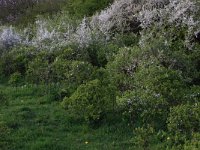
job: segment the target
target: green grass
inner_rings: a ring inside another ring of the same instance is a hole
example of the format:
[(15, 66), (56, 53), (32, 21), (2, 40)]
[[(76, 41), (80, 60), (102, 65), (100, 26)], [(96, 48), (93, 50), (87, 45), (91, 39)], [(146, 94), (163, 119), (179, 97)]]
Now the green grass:
[[(130, 141), (132, 137), (132, 129), (125, 126), (120, 120), (112, 123), (108, 123), (105, 121), (101, 126), (97, 128), (93, 128), (89, 127), (86, 123), (80, 120), (74, 119), (62, 108), (59, 101), (50, 101), (47, 95), (40, 91), (40, 87), (30, 87), (22, 88), (20, 87), (16, 88), (5, 86), (0, 85), (0, 90), (4, 92), (9, 98), (9, 106), (0, 106), (0, 130), (7, 133), (0, 133), (0, 150), (7, 150), (5, 149), (14, 150), (59, 150), (63, 149), (68, 150), (85, 150), (116, 149), (133, 149), (133, 146)], [(84, 143), (88, 141), (88, 144)], [(7, 130), (3, 129), (6, 128)]]

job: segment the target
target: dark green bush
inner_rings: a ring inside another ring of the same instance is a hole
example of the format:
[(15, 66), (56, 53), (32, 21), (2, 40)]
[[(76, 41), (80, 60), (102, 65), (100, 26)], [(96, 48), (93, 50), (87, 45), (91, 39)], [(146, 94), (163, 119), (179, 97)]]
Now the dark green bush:
[(196, 150), (200, 149), (200, 134), (198, 133), (193, 133), (191, 140), (187, 140), (183, 146), (183, 149), (186, 150)]
[[(100, 42), (97, 42), (97, 41), (93, 43), (88, 46), (89, 47), (84, 48), (80, 51), (83, 51), (81, 52), (87, 54), (88, 57), (86, 58), (85, 56), (85, 60), (89, 62), (94, 66), (101, 67), (105, 67), (107, 65), (108, 61), (113, 60), (114, 56), (118, 51), (120, 46), (116, 44), (114, 44), (111, 42), (104, 43)], [(82, 53), (81, 55), (83, 55)]]
[(125, 116), (129, 115), (129, 117), (133, 123), (139, 122), (145, 124), (149, 124), (154, 127), (161, 128), (159, 127), (165, 128), (166, 126), (167, 115), (169, 111), (170, 107), (177, 105), (177, 104), (186, 103), (185, 95), (185, 91), (188, 91), (187, 87), (183, 81), (180, 72), (169, 69), (158, 65), (155, 60), (150, 62), (142, 64), (142, 63), (138, 66), (137, 70), (133, 75), (133, 84), (131, 84), (135, 87), (131, 90), (124, 93), (122, 97), (118, 99), (118, 102), (124, 111)]
[(136, 73), (137, 67), (141, 53), (141, 51), (138, 47), (135, 47), (131, 48), (123, 48), (119, 49), (117, 54), (115, 55), (114, 60), (109, 62), (107, 66), (107, 69), (114, 84), (115, 83), (117, 85), (118, 89), (122, 92), (133, 89), (134, 84), (133, 83), (134, 75), (135, 71)]
[(169, 104), (169, 106), (171, 106), (182, 103), (185, 101), (185, 91), (187, 91), (188, 90), (187, 85), (184, 81), (184, 79), (182, 76), (182, 72), (168, 68), (164, 67), (157, 62), (157, 61), (153, 59), (143, 63), (138, 69), (134, 77), (135, 77), (135, 84), (136, 88), (145, 92), (146, 94), (149, 90), (152, 96), (153, 95), (157, 95), (162, 97), (166, 99), (166, 100)]
[(48, 62), (48, 60), (43, 60), (39, 58), (38, 58), (34, 59), (34, 61), (30, 62), (29, 63), (28, 68), (27, 66), (26, 76), (27, 80), (32, 83), (37, 83), (35, 84), (43, 83), (47, 84), (49, 83), (51, 79), (50, 70), (50, 66)]
[(68, 86), (74, 86), (76, 87), (81, 84), (86, 82), (90, 79), (92, 74), (94, 70), (94, 67), (89, 63), (82, 61), (65, 60), (61, 59), (57, 59), (52, 65), (52, 72), (54, 80), (60, 82), (60, 81), (64, 81)]
[(2, 74), (3, 75), (7, 77), (8, 77), (12, 74), (16, 72), (18, 72), (24, 75), (26, 71), (28, 63), (33, 60), (36, 54), (35, 48), (31, 47), (21, 46), (17, 46), (19, 47), (15, 47), (9, 51), (1, 55), (0, 66), (0, 70)]
[(174, 107), (171, 108), (170, 111), (168, 119), (168, 128), (170, 132), (175, 133), (181, 133), (189, 135), (193, 133), (194, 132), (199, 132), (200, 130), (200, 104), (198, 103), (196, 103), (192, 105), (190, 104), (181, 105)]
[(155, 131), (152, 127), (148, 126), (146, 128), (144, 127), (139, 127), (134, 129), (134, 133), (135, 137), (132, 140), (133, 144), (137, 146), (138, 148), (145, 149), (149, 149), (148, 147), (151, 145), (154, 140), (154, 136), (156, 132)]
[(78, 87), (78, 89), (68, 98), (66, 97), (63, 102), (63, 105), (73, 114), (79, 117), (84, 118), (91, 123), (92, 121), (97, 122), (102, 119), (107, 112), (114, 109), (115, 105), (115, 89), (111, 86), (113, 85), (103, 85), (100, 81), (96, 79), (89, 82)]
[(21, 73), (17, 72), (13, 73), (10, 77), (10, 78), (8, 82), (10, 85), (17, 86), (21, 84), (22, 82), (22, 77)]

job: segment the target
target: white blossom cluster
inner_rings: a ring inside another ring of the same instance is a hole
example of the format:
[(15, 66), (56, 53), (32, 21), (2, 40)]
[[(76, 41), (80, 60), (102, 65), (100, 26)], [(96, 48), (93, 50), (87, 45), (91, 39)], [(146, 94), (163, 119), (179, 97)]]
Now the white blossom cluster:
[[(72, 35), (74, 34), (74, 30), (73, 26), (69, 23), (68, 24), (68, 20), (62, 16), (63, 17), (55, 22), (55, 20), (45, 19), (38, 19), (35, 23), (35, 27), (30, 28), (26, 28), (23, 33), (23, 35), (24, 39), (23, 44), (28, 45), (30, 45), (42, 50), (51, 50), (60, 47), (68, 45), (71, 43), (72, 43)], [(31, 33), (33, 35), (28, 35)]]
[[(146, 45), (145, 41), (152, 37), (147, 35), (151, 35), (153, 34), (149, 32), (155, 32), (153, 31), (149, 31), (149, 28), (153, 27), (159, 29), (163, 27), (164, 26), (168, 26), (168, 27), (172, 26), (177, 27), (182, 27), (187, 28), (187, 34), (185, 37), (185, 44), (189, 49), (193, 49), (192, 48), (193, 43), (190, 42), (192, 37), (194, 37), (195, 33), (199, 33), (198, 32), (200, 28), (198, 19), (195, 18), (198, 14), (199, 9), (197, 4), (192, 0), (169, 0), (169, 3), (168, 3), (163, 7), (151, 9), (142, 9), (138, 15), (138, 20), (139, 20), (141, 24), (139, 25), (144, 29), (141, 33), (140, 46)], [(148, 30), (148, 34), (145, 33), (145, 30)]]
[(74, 35), (73, 36), (74, 42), (79, 44), (80, 47), (84, 47), (88, 45), (89, 45), (92, 40), (92, 30), (89, 26), (87, 18), (84, 17), (84, 18), (80, 24), (77, 28), (77, 29)]
[(1, 29), (0, 32), (0, 48), (5, 48), (5, 49), (12, 46), (20, 43), (21, 41), (21, 36), (15, 31), (13, 27), (10, 27), (8, 28), (5, 27)]
[(56, 42), (58, 38), (58, 33), (56, 33), (55, 29), (50, 30), (49, 28), (48, 30), (48, 27), (47, 22), (46, 22), (42, 20), (37, 20), (36, 23), (36, 33), (35, 37), (31, 40), (29, 44), (31, 44), (36, 47), (41, 47), (45, 46), (45, 42), (51, 42), (47, 44), (49, 44), (53, 42)]
[(141, 26), (144, 28), (148, 28), (151, 25), (162, 25), (168, 23), (179, 25), (184, 25), (193, 26), (197, 24), (199, 22), (195, 22), (193, 18), (195, 14), (198, 10), (197, 6), (194, 1), (188, 0), (169, 0), (169, 3), (165, 3), (167, 4), (163, 7), (161, 7), (150, 9), (142, 9), (139, 14), (138, 16), (138, 20), (141, 22)]
[[(105, 42), (111, 38), (115, 32), (121, 33), (128, 32), (138, 32), (142, 29), (143, 30), (149, 29), (152, 25), (155, 26), (160, 27), (167, 24), (172, 24), (176, 26), (188, 26), (188, 34), (197, 34), (200, 28), (198, 27), (199, 23), (195, 18), (195, 16), (198, 10), (197, 6), (193, 0), (115, 0), (114, 3), (104, 10), (100, 12), (89, 18), (85, 18), (77, 25), (72, 25), (67, 17), (66, 18), (67, 14), (63, 14), (63, 16), (58, 21), (52, 20), (48, 20), (40, 19), (35, 23), (36, 25), (33, 32), (34, 36), (30, 35), (29, 31), (32, 29), (26, 29), (21, 36), (17, 33), (16, 33), (12, 27), (3, 29), (0, 33), (0, 43), (6, 47), (20, 42), (24, 44), (32, 45), (41, 49), (51, 49), (55, 47), (72, 44), (76, 44), (80, 47), (86, 47), (95, 41)], [(146, 32), (141, 31), (142, 37), (139, 43), (144, 43), (148, 37), (144, 34), (142, 34)], [(150, 32), (149, 35), (153, 35)]]

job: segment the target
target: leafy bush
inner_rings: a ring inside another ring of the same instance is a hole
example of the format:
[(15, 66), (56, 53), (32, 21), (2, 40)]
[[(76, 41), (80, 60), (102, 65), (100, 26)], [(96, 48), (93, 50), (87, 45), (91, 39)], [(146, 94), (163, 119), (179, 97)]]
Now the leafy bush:
[(130, 90), (124, 93), (122, 97), (119, 97), (118, 102), (121, 107), (125, 110), (124, 113), (130, 117), (131, 121), (135, 123), (137, 122), (141, 122), (144, 124), (149, 124), (154, 127), (160, 128), (160, 127), (164, 128), (166, 125), (167, 116), (170, 107), (179, 104), (186, 102), (185, 95), (184, 91), (188, 91), (180, 73), (180, 72), (169, 69), (158, 65), (155, 60), (147, 61), (147, 65), (145, 62), (139, 64), (137, 71), (133, 75), (133, 82), (134, 87)]
[(170, 105), (171, 106), (178, 104), (183, 103), (185, 99), (184, 100), (185, 93), (183, 93), (187, 90), (187, 86), (182, 75), (180, 71), (175, 70), (168, 68), (166, 68), (158, 64), (157, 61), (152, 59), (152, 60), (147, 61), (147, 64), (143, 61), (145, 63), (140, 66), (135, 75), (135, 82), (136, 88), (141, 90), (145, 92), (145, 93), (153, 91), (155, 92), (150, 94), (152, 94), (165, 98)]
[(22, 77), (21, 73), (17, 72), (11, 75), (9, 81), (7, 82), (11, 85), (17, 86), (18, 85), (22, 82)]
[(199, 103), (196, 103), (192, 105), (190, 104), (181, 105), (171, 108), (170, 111), (168, 119), (168, 128), (170, 132), (175, 133), (179, 133), (189, 134), (189, 135), (194, 132), (199, 132), (200, 126), (200, 107)]
[(90, 79), (92, 74), (94, 70), (93, 66), (89, 63), (82, 61), (65, 60), (61, 59), (57, 59), (52, 65), (52, 69), (54, 77), (55, 77), (55, 81), (59, 81), (57, 82), (63, 81), (70, 86), (72, 85), (76, 87), (81, 84), (86, 82)]
[(11, 49), (11, 50), (5, 53), (0, 56), (1, 57), (0, 64), (0, 68), (1, 74), (7, 77), (8, 77), (12, 74), (16, 72), (18, 72), (24, 75), (26, 71), (28, 63), (33, 60), (34, 56), (35, 58), (36, 53), (35, 49), (33, 47), (23, 46), (18, 46)]
[(200, 149), (200, 134), (198, 133), (193, 133), (191, 140), (187, 140), (183, 146), (183, 149), (186, 150), (196, 150)]
[(134, 129), (134, 133), (135, 137), (132, 140), (133, 144), (142, 149), (148, 149), (149, 146), (154, 139), (153, 139), (155, 132), (155, 131), (152, 127), (148, 126), (147, 128), (143, 127), (139, 127)]
[(107, 66), (107, 68), (110, 74), (110, 76), (113, 81), (117, 86), (120, 91), (124, 92), (124, 91), (133, 89), (133, 85), (134, 74), (137, 69), (137, 67), (141, 53), (140, 49), (138, 47), (134, 47), (132, 48), (123, 48), (119, 49), (117, 54), (115, 55), (114, 56), (114, 60), (109, 62)]
[(91, 44), (86, 48), (82, 51), (86, 51), (86, 54), (87, 52), (89, 58), (88, 59), (89, 62), (94, 66), (101, 67), (105, 67), (110, 59), (112, 59), (117, 52), (119, 48), (119, 47), (120, 46), (109, 43), (105, 44), (107, 45), (100, 43), (102, 42), (96, 42), (92, 44)]
[(115, 91), (112, 85), (103, 85), (100, 81), (96, 79), (89, 82), (78, 87), (78, 89), (68, 98), (66, 97), (63, 102), (63, 105), (73, 114), (82, 118), (84, 118), (91, 123), (93, 122), (97, 122), (102, 119), (107, 112), (114, 109), (115, 105)]

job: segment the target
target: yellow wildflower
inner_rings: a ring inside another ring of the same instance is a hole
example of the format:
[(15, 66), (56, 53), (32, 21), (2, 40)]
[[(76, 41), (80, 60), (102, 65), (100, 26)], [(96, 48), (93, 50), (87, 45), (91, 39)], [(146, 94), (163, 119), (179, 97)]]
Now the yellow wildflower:
[(86, 141), (85, 144), (88, 144), (88, 141)]

